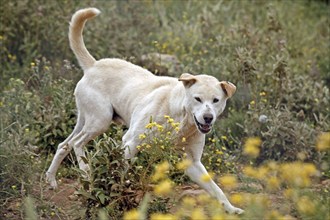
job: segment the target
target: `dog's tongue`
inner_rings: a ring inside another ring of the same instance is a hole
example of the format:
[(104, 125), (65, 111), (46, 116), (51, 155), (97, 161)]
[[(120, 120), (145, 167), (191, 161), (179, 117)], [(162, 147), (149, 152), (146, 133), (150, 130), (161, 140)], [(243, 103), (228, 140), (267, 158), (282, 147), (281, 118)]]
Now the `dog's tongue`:
[(201, 126), (202, 128), (206, 130), (210, 128), (210, 125), (205, 124)]

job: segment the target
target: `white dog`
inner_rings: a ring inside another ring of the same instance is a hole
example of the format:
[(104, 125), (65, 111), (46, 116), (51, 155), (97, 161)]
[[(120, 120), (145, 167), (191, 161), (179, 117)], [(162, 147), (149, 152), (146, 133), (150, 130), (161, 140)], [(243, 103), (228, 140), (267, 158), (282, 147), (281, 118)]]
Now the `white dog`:
[(209, 132), (216, 119), (223, 111), (226, 105), (226, 100), (235, 93), (236, 88), (233, 84), (224, 81), (220, 82), (214, 77), (206, 75), (193, 75), (186, 73), (182, 74), (179, 79), (168, 77), (157, 77), (147, 70), (128, 62), (118, 59), (103, 59), (96, 61), (86, 48), (83, 40), (82, 33), (86, 20), (96, 16), (101, 12), (95, 8), (88, 8), (77, 11), (73, 16), (70, 25), (69, 35), (70, 45), (84, 71), (84, 75), (77, 85), (75, 91), (75, 95), (78, 114), (77, 123), (72, 133), (64, 142), (60, 144), (52, 162), (46, 174), (47, 180), (53, 188), (57, 187), (55, 176), (61, 162), (73, 148), (77, 157), (80, 169), (87, 172), (89, 168), (81, 158), (85, 156), (83, 147), (92, 139), (106, 131), (112, 121), (124, 123), (130, 128), (123, 137), (123, 146), (125, 150), (125, 158), (132, 158), (138, 152), (139, 134), (145, 133), (145, 127), (151, 116), (155, 122), (165, 123), (164, 115), (169, 115), (176, 121), (180, 122), (179, 140), (186, 137), (185, 147), (187, 158), (192, 161), (192, 165), (187, 168), (186, 173), (190, 178), (214, 197), (222, 204), (227, 212), (240, 214), (244, 211), (235, 207), (230, 203), (223, 192), (213, 181), (205, 182), (201, 180), (202, 176), (208, 173), (200, 161), (205, 141), (205, 134)]

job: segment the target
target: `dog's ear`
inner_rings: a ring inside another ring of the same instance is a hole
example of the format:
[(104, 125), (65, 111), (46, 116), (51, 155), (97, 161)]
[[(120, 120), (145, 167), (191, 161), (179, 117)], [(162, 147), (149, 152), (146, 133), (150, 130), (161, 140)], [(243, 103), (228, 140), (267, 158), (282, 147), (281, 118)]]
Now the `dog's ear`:
[(221, 81), (220, 84), (221, 87), (224, 92), (228, 98), (232, 97), (233, 95), (236, 91), (236, 86), (230, 82), (228, 81)]
[(196, 77), (188, 73), (183, 73), (179, 78), (178, 80), (183, 82), (184, 86), (188, 88), (194, 84), (197, 80)]

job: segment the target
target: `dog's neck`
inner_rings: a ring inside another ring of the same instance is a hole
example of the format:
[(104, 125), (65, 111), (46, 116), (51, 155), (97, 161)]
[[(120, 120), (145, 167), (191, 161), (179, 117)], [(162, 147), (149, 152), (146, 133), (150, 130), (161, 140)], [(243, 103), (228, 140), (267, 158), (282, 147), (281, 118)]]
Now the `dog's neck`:
[(200, 135), (204, 135), (200, 133), (197, 128), (194, 121), (193, 116), (192, 114), (186, 111), (185, 107), (183, 107), (183, 112), (182, 110), (183, 116), (183, 118), (181, 122), (180, 123), (180, 133), (179, 133), (181, 137), (186, 137), (184, 138), (188, 139), (193, 136)]

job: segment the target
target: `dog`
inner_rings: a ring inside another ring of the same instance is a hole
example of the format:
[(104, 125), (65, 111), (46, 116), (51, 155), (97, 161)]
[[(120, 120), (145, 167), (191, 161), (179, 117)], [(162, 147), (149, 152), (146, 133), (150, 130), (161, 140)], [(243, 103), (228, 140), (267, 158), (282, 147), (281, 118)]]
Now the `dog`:
[(180, 122), (180, 129), (178, 135), (178, 140), (182, 140), (182, 136), (186, 138), (185, 142), (181, 143), (185, 148), (186, 157), (193, 163), (184, 172), (195, 182), (223, 205), (225, 210), (229, 213), (241, 214), (243, 210), (232, 205), (214, 181), (202, 181), (201, 177), (208, 174), (201, 162), (201, 158), (205, 142), (205, 135), (210, 132), (217, 118), (225, 108), (227, 99), (235, 93), (236, 87), (232, 83), (225, 81), (219, 81), (214, 77), (206, 75), (193, 75), (185, 72), (178, 78), (162, 76), (156, 76), (147, 70), (124, 60), (113, 58), (102, 59), (97, 61), (87, 50), (84, 43), (82, 34), (86, 21), (98, 15), (100, 11), (95, 8), (88, 8), (77, 11), (73, 16), (70, 24), (69, 33), (70, 46), (84, 72), (83, 76), (77, 84), (74, 92), (77, 109), (77, 122), (73, 131), (66, 140), (59, 145), (51, 164), (46, 174), (46, 179), (50, 184), (52, 188), (57, 188), (57, 183), (55, 177), (61, 162), (73, 148), (81, 170), (88, 172), (89, 168), (82, 159), (85, 155), (83, 147), (91, 140), (106, 131), (112, 122), (123, 123), (129, 127), (123, 138), (123, 145), (125, 158), (130, 159), (138, 152), (139, 134), (144, 133), (151, 116), (154, 121), (161, 124), (167, 122), (163, 115), (170, 115), (175, 121)]

